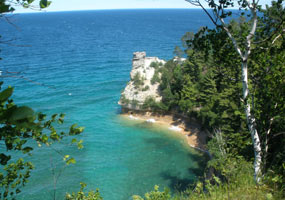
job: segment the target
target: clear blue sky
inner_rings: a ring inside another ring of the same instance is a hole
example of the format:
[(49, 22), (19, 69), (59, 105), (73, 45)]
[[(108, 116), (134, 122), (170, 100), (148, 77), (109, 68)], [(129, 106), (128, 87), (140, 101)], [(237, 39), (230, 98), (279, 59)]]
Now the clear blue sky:
[[(143, 8), (194, 8), (196, 7), (183, 0), (52, 0), (52, 3), (50, 7), (45, 10), (50, 11), (59, 11), (82, 10), (87, 10), (108, 9), (120, 9)], [(16, 11), (19, 12), (34, 12), (34, 10), (29, 9), (17, 8)], [(272, 1), (270, 0), (259, 0), (262, 5), (268, 4)]]

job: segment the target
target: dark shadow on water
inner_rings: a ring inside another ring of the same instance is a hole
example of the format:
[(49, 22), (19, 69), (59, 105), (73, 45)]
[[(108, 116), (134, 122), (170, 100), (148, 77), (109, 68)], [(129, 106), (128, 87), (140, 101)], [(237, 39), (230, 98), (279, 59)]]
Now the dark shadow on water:
[[(188, 153), (189, 159), (190, 157), (188, 166), (187, 173), (182, 176), (174, 172), (168, 171), (163, 172), (159, 175), (167, 182), (168, 182), (168, 186), (172, 192), (182, 192), (186, 190), (187, 189), (192, 188), (195, 183), (196, 182), (204, 177), (204, 175), (207, 163), (209, 159), (208, 154), (193, 149), (192, 153), (190, 152)], [(151, 144), (154, 145), (155, 149), (164, 149), (171, 148), (168, 150), (172, 150), (172, 142), (168, 139), (164, 139), (159, 137), (155, 137), (153, 138), (149, 138), (145, 139), (146, 142)], [(192, 164), (195, 163), (194, 165)]]
[[(183, 192), (188, 189), (194, 187), (195, 182), (202, 179), (204, 176), (205, 171), (207, 162), (208, 160), (206, 155), (202, 156), (202, 157), (196, 154), (189, 154), (189, 155), (193, 161), (197, 163), (199, 167), (198, 168), (194, 167), (190, 167), (188, 169), (188, 175), (182, 177), (172, 172), (164, 172), (159, 175), (165, 180), (170, 182), (169, 184), (169, 188), (174, 192), (179, 192), (177, 193)], [(189, 165), (190, 166), (191, 162)]]
[(169, 186), (172, 191), (178, 192), (182, 192), (186, 190), (187, 189), (192, 186), (195, 181), (195, 178), (181, 178), (177, 176), (173, 175), (170, 174), (172, 173), (164, 172), (162, 174), (161, 172), (161, 177), (165, 179), (166, 180), (170, 181), (170, 182)]
[(152, 138), (144, 139), (144, 141), (147, 141), (145, 142), (153, 145), (155, 149), (167, 149), (168, 146), (171, 145), (171, 141), (166, 139), (164, 139), (160, 137), (154, 137)]

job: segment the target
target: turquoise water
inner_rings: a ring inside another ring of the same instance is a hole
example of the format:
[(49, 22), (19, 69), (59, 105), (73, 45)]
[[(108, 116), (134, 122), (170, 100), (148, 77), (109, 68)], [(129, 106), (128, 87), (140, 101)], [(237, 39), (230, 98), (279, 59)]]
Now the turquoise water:
[[(117, 103), (121, 92), (129, 79), (133, 51), (146, 51), (148, 56), (157, 56), (163, 59), (172, 59), (175, 46), (181, 44), (180, 39), (186, 31), (197, 31), (201, 25), (209, 23), (207, 17), (199, 10), (165, 10), (120, 10), (22, 14), (12, 16), (10, 19), (16, 26), (5, 23), (2, 18), (0, 28), (2, 37), (8, 40), (12, 39), (11, 45), (1, 45), (1, 58), (0, 67), (4, 75), (9, 75), (6, 71), (19, 73), (15, 76), (27, 78), (4, 78), (5, 86), (12, 84), (15, 88), (14, 99), (16, 103), (23, 104), (33, 107), (35, 111), (50, 114), (62, 112), (66, 114), (66, 122), (64, 128), (68, 129), (71, 124), (76, 123), (86, 128), (82, 137), (85, 147), (82, 151), (64, 144), (52, 147), (58, 151), (75, 156), (77, 164), (64, 168), (62, 158), (51, 148), (44, 147), (34, 152), (31, 158), (36, 167), (28, 184), (17, 198), (22, 199), (41, 200), (52, 199), (55, 188), (57, 199), (62, 199), (65, 193), (80, 189), (79, 181), (87, 183), (89, 189), (99, 188), (102, 195), (106, 200), (121, 200), (130, 199), (133, 194), (143, 194), (152, 189), (155, 184), (164, 187), (168, 187), (173, 191), (181, 191), (203, 174), (205, 163), (205, 157), (186, 145), (183, 138), (166, 130), (141, 123), (128, 122), (119, 116), (120, 107)], [(59, 176), (56, 187), (54, 183), (54, 176)]]

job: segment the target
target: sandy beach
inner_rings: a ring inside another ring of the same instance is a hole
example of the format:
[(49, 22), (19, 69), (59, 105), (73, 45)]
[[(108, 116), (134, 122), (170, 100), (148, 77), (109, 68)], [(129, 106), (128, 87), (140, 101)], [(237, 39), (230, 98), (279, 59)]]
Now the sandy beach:
[(173, 132), (177, 132), (185, 136), (188, 143), (191, 147), (204, 151), (206, 151), (205, 145), (206, 143), (206, 134), (203, 130), (202, 132), (199, 124), (193, 120), (188, 119), (171, 115), (166, 115), (156, 114), (149, 112), (143, 113), (127, 112), (129, 113), (125, 113), (121, 114), (122, 116), (131, 120), (140, 120), (155, 124), (164, 126), (173, 131)]

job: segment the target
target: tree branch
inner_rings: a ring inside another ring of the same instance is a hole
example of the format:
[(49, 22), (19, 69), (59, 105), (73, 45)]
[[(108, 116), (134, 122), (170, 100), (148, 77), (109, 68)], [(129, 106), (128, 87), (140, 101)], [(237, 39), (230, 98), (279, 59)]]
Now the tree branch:
[(244, 57), (245, 60), (247, 60), (251, 52), (251, 42), (252, 38), (254, 35), (256, 30), (257, 24), (257, 18), (256, 7), (255, 0), (253, 0), (253, 2), (251, 6), (248, 0), (247, 1), (249, 9), (250, 8), (252, 16), (253, 16), (253, 19), (251, 29), (247, 37), (246, 38), (246, 44), (247, 42), (246, 51)]
[(239, 46), (237, 42), (234, 37), (233, 37), (231, 33), (227, 27), (223, 19), (219, 16), (217, 16), (221, 22), (222, 24), (223, 29), (224, 29), (229, 37), (232, 41), (237, 52), (242, 59), (244, 59), (244, 55), (243, 55)]

